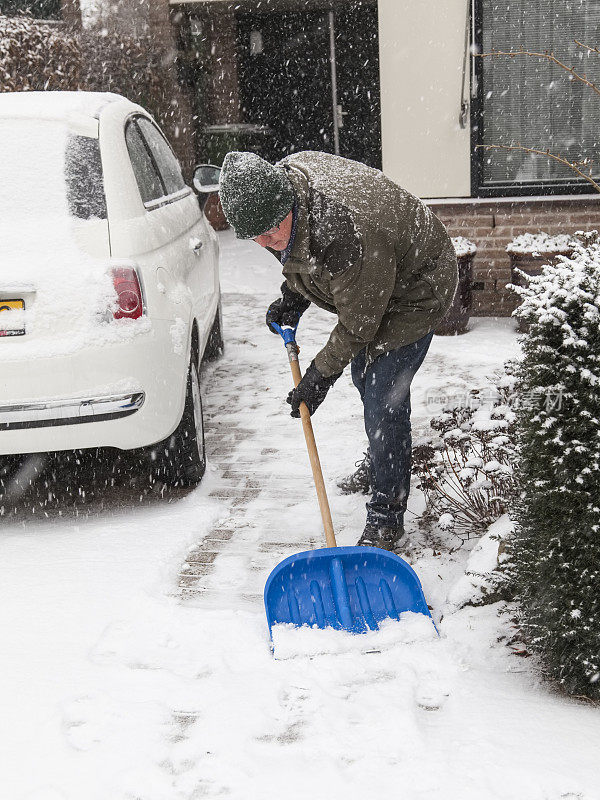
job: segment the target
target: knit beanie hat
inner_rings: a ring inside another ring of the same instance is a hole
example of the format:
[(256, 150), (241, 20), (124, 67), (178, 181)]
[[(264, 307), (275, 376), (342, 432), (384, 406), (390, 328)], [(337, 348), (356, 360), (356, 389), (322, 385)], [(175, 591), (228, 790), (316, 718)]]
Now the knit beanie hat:
[(295, 198), (293, 187), (281, 168), (274, 166), (253, 152), (228, 152), (224, 159), (219, 182), (221, 204), (227, 220), (234, 229), (237, 237), (241, 239), (251, 239), (280, 224), (292, 209)]

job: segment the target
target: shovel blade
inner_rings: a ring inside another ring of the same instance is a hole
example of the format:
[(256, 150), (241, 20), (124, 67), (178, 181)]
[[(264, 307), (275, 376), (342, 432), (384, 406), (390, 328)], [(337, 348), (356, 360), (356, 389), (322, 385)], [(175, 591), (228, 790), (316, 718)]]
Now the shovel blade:
[(313, 550), (287, 557), (271, 572), (265, 587), (264, 598), (269, 630), (277, 623), (291, 623), (296, 626), (305, 625), (346, 630), (355, 633), (377, 630), (381, 621), (389, 618), (397, 620), (402, 612), (411, 611), (431, 617), (418, 577), (409, 564), (399, 556), (375, 547), (338, 547)]

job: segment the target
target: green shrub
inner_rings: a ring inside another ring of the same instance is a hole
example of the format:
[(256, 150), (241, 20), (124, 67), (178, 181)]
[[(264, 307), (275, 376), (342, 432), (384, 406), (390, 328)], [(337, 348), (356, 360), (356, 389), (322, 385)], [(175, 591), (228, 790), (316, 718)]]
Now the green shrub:
[(600, 699), (600, 240), (597, 233), (576, 235), (578, 242), (572, 257), (561, 257), (557, 266), (545, 266), (541, 276), (530, 278), (528, 286), (516, 288), (524, 301), (515, 314), (529, 324), (529, 332), (523, 339), (523, 358), (516, 371), (516, 390), (530, 401), (516, 410), (516, 440), (519, 456), (515, 473), (517, 492), (514, 509), (515, 533), (508, 547), (511, 581), (519, 607), (519, 623), (529, 648), (538, 654), (545, 674), (569, 692)]

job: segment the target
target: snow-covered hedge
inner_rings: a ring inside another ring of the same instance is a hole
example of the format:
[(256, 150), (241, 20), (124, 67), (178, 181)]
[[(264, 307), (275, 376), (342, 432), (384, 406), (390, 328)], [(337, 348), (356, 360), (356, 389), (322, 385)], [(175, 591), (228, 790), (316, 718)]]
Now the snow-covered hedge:
[(572, 251), (575, 243), (573, 237), (567, 234), (550, 235), (544, 232), (538, 233), (527, 233), (517, 236), (506, 246), (506, 252), (513, 254), (526, 254), (535, 256), (547, 253), (555, 253), (567, 254)]
[(80, 80), (80, 52), (78, 44), (74, 37), (62, 29), (28, 17), (9, 17), (0, 15), (0, 91), (49, 90), (65, 90), (77, 88)]
[(163, 61), (164, 53), (150, 37), (129, 37), (100, 28), (73, 32), (27, 17), (9, 17), (0, 15), (0, 91), (47, 90), (74, 90), (111, 91), (125, 96), (148, 109), (165, 131), (188, 172), (195, 158), (188, 137), (178, 141), (180, 132), (192, 121), (185, 119), (178, 106), (179, 98), (176, 82), (168, 67)]
[(157, 46), (151, 36), (145, 35), (134, 38), (105, 29), (92, 28), (79, 33), (79, 41), (82, 52), (81, 88), (96, 91), (109, 91), (124, 95), (149, 111), (165, 132), (182, 164), (186, 177), (190, 176), (195, 156), (189, 130), (192, 124), (188, 109), (180, 107), (181, 94), (172, 65), (163, 48)]
[(162, 51), (155, 47), (149, 37), (140, 35), (137, 39), (103, 29), (83, 30), (78, 36), (82, 53), (82, 63), (81, 88), (93, 91), (108, 91), (121, 94), (151, 111), (159, 120), (164, 122), (165, 117), (172, 115), (171, 98), (166, 96), (166, 90), (164, 86), (164, 71), (160, 62)]
[(530, 648), (539, 654), (546, 674), (572, 692), (600, 699), (600, 237), (596, 232), (576, 234), (572, 256), (559, 256), (557, 265), (544, 265), (541, 275), (531, 277), (527, 287), (516, 287), (524, 302), (514, 314), (529, 323), (529, 332), (523, 343), (523, 358), (517, 370), (517, 391), (531, 400), (516, 411), (518, 459), (515, 474), (518, 491), (514, 509), (515, 535), (509, 546), (511, 574), (520, 608), (520, 623)]

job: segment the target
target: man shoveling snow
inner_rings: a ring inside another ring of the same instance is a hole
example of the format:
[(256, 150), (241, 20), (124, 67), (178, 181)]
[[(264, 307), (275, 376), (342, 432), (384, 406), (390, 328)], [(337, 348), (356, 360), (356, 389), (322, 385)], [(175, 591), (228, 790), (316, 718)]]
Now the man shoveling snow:
[(357, 544), (396, 550), (404, 534), (403, 520), (410, 488), (411, 456), (410, 385), (428, 350), (435, 329), (452, 303), (457, 284), (458, 270), (454, 248), (444, 225), (423, 202), (385, 177), (381, 171), (327, 153), (307, 151), (291, 155), (272, 165), (252, 152), (229, 152), (224, 160), (220, 180), (220, 198), (227, 219), (240, 239), (252, 239), (279, 257), (283, 267), (282, 295), (268, 309), (266, 321), (272, 331), (271, 324), (295, 326), (311, 302), (338, 316), (328, 341), (310, 364), (298, 386), (288, 394), (292, 417), (299, 417), (299, 403), (305, 402), (312, 416), (348, 363), (363, 404), (365, 427), (369, 443), (369, 478), (373, 496), (367, 504), (366, 526)]

